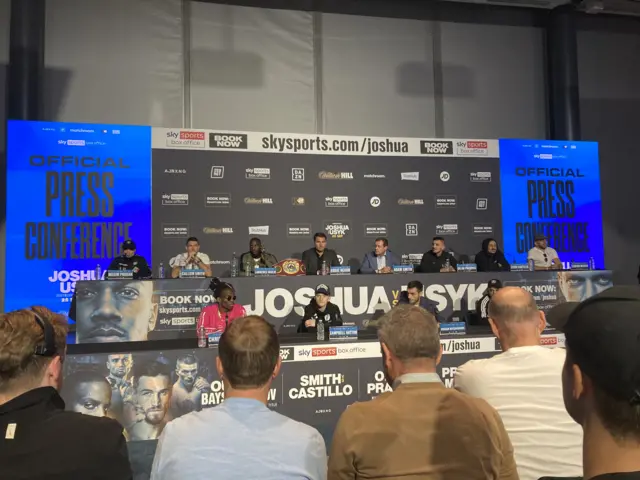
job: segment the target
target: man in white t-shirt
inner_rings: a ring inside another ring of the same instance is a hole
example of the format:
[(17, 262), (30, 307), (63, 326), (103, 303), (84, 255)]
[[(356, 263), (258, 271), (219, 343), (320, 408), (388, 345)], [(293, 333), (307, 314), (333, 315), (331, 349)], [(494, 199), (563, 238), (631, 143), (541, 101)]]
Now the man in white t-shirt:
[(489, 307), (489, 320), (492, 330), (500, 342), (503, 353), (487, 359), (469, 361), (457, 370), (455, 378), (455, 388), (462, 392), (485, 400), (498, 411), (512, 442), (520, 480), (537, 480), (543, 476), (565, 477), (580, 476), (582, 471), (582, 432), (567, 413), (563, 403), (561, 374), (565, 358), (565, 350), (560, 348), (548, 348), (540, 346), (541, 334), (546, 324), (545, 315), (537, 309), (535, 301), (530, 293), (518, 287), (506, 287), (495, 293)]
[(170, 260), (170, 265), (172, 269), (171, 274), (171, 278), (179, 278), (181, 270), (199, 269), (204, 271), (205, 277), (212, 277), (212, 270), (210, 264), (210, 259), (207, 254), (200, 252), (200, 245), (198, 239), (195, 237), (188, 237), (185, 248), (186, 252), (178, 255)]
[(534, 266), (535, 270), (539, 270), (562, 269), (562, 264), (555, 249), (548, 246), (548, 237), (542, 234), (537, 234), (534, 239), (534, 247), (528, 253), (527, 260), (534, 260)]

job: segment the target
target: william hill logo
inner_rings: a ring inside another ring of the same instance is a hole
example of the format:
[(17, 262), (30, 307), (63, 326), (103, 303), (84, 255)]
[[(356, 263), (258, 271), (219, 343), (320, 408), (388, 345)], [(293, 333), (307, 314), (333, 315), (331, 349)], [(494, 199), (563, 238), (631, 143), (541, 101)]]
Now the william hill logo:
[(245, 197), (244, 202), (245, 204), (262, 205), (268, 205), (273, 204), (273, 199), (271, 198), (261, 198), (249, 197)]
[(353, 180), (353, 172), (332, 172), (322, 171), (318, 173), (318, 178), (322, 180)]
[(420, 140), (420, 146), (421, 154), (440, 155), (453, 155), (453, 142), (447, 141), (434, 141)]

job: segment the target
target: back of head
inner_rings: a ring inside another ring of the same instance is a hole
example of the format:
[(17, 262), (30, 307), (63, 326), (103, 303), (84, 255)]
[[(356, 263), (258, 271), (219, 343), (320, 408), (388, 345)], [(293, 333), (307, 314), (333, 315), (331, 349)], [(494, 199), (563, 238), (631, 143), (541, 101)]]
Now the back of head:
[[(33, 307), (29, 310), (25, 309), (11, 312), (0, 315), (0, 394), (9, 396), (22, 393), (40, 386), (46, 369), (56, 357), (64, 358), (66, 347), (67, 323), (63, 316), (54, 313), (44, 307)], [(42, 350), (45, 346), (45, 332), (36, 319), (36, 315), (51, 326), (53, 331), (53, 337), (52, 341), (55, 351), (54, 355), (43, 354)]]
[(437, 359), (440, 352), (440, 342), (438, 322), (430, 312), (418, 306), (402, 304), (392, 309), (383, 316), (378, 324), (378, 336), (380, 340), (399, 361), (404, 362), (422, 359)]
[(279, 342), (277, 334), (273, 326), (260, 317), (256, 316), (248, 316), (232, 322), (222, 335), (219, 345), (219, 356), (224, 372), (225, 377), (233, 389), (254, 389), (264, 386), (272, 376), (279, 357)]
[(510, 337), (516, 336), (523, 326), (527, 332), (532, 325), (534, 330), (540, 320), (540, 315), (534, 298), (529, 292), (518, 287), (506, 287), (499, 290), (492, 298), (488, 311), (490, 319), (496, 323), (501, 334)]

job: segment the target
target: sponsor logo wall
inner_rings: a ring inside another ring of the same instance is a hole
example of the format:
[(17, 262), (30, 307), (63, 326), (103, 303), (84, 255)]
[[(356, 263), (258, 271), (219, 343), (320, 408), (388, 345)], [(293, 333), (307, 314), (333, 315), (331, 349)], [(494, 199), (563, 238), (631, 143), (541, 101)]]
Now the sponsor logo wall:
[[(444, 140), (292, 135), (202, 131), (209, 145), (203, 149), (168, 141), (168, 135), (180, 130), (153, 129), (153, 199), (154, 261), (166, 261), (183, 251), (187, 236), (198, 236), (202, 250), (213, 260), (228, 262), (234, 252), (238, 255), (248, 250), (249, 236), (260, 236), (267, 250), (279, 259), (301, 256), (302, 251), (312, 247), (314, 232), (324, 232), (328, 238), (328, 248), (335, 249), (355, 274), (365, 253), (372, 249), (375, 237), (388, 237), (391, 249), (398, 254), (427, 251), (434, 235), (446, 235), (448, 247), (454, 252), (474, 254), (482, 247), (473, 223), (494, 225), (491, 235), (500, 237), (499, 159), (496, 141), (477, 140)], [(180, 169), (187, 173), (178, 175), (162, 175), (158, 173)], [(188, 230), (165, 230), (175, 224), (188, 225)], [(213, 269), (216, 275), (228, 275), (226, 267)], [(485, 199), (478, 209), (478, 198)]]

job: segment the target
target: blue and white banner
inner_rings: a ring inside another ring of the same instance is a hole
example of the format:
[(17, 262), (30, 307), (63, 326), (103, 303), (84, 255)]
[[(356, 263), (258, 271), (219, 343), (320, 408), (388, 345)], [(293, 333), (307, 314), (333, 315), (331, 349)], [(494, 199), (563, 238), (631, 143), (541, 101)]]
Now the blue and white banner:
[(127, 238), (136, 241), (138, 252), (150, 260), (151, 250), (151, 127), (10, 121), (8, 127), (7, 171), (6, 270), (5, 311), (36, 305), (42, 305), (61, 313), (67, 314), (76, 280), (94, 278), (97, 265), (104, 271), (113, 257), (119, 255), (121, 243)]
[(596, 142), (574, 142), (531, 140), (500, 140), (500, 164), (502, 207), (503, 247), (508, 260), (526, 264), (527, 251), (532, 248), (535, 234), (546, 234), (549, 238), (549, 245), (557, 251), (563, 262), (587, 262), (593, 256), (597, 268), (604, 268), (604, 254), (598, 147)]

